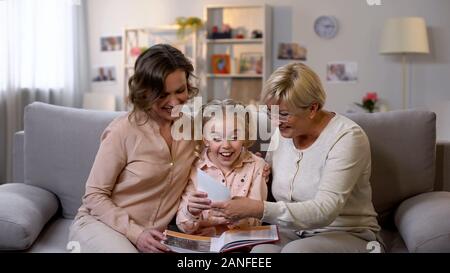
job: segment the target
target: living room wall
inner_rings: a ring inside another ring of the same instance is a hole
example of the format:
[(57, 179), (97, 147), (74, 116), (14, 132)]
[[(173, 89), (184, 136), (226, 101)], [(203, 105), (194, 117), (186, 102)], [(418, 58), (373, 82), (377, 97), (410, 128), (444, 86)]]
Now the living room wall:
[[(427, 109), (438, 112), (438, 139), (450, 139), (450, 118), (444, 114), (450, 112), (450, 17), (448, 13), (450, 9), (450, 0), (382, 0), (382, 6), (369, 6), (365, 0), (246, 0), (245, 4), (254, 4), (267, 3), (273, 7), (273, 69), (287, 62), (276, 59), (278, 42), (296, 42), (306, 46), (308, 50), (308, 59), (306, 63), (316, 70), (325, 83), (326, 63), (334, 61), (348, 61), (357, 62), (359, 70), (357, 83), (334, 84), (324, 83), (328, 94), (327, 109), (344, 113), (364, 96), (365, 92), (376, 91), (390, 110), (401, 109), (402, 102), (401, 87), (401, 62), (398, 56), (385, 56), (378, 53), (382, 26), (387, 18), (402, 16), (423, 16), (428, 24), (431, 50), (431, 55), (410, 56), (410, 99), (412, 108)], [(174, 0), (159, 1), (155, 0), (88, 0), (91, 64), (96, 65), (116, 65), (118, 80), (116, 85), (92, 85), (91, 91), (113, 93), (121, 100), (123, 86), (123, 52), (100, 52), (100, 37), (106, 35), (122, 35), (123, 29), (127, 27), (157, 26), (173, 23), (178, 16), (194, 16), (203, 17), (203, 9), (205, 5), (220, 4), (244, 4), (240, 1), (196, 0), (192, 1)], [(334, 15), (338, 20), (341, 27), (337, 37), (331, 40), (324, 40), (315, 35), (313, 28), (314, 20), (321, 15)]]

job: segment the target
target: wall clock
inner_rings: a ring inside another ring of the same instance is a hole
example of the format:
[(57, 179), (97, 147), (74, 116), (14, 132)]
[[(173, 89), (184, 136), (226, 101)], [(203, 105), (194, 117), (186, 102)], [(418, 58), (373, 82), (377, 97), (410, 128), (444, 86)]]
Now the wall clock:
[(315, 20), (314, 29), (317, 35), (322, 38), (326, 39), (330, 39), (334, 38), (337, 34), (339, 28), (337, 19), (333, 16), (321, 16)]

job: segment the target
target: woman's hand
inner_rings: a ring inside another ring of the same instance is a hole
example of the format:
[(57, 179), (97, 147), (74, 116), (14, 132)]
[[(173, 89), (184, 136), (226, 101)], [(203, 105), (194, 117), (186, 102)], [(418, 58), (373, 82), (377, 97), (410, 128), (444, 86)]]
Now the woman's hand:
[(207, 198), (207, 193), (201, 192), (194, 192), (189, 196), (188, 201), (188, 210), (192, 215), (197, 216), (204, 210), (207, 210), (211, 209), (211, 200)]
[[(270, 164), (266, 162), (266, 163), (263, 169), (263, 174), (262, 174), (264, 178), (269, 177), (271, 172), (271, 166)], [(255, 155), (262, 158), (262, 154), (260, 152), (256, 152)]]
[(263, 174), (262, 174), (264, 178), (265, 178), (269, 177), (271, 172), (271, 168), (270, 164), (266, 163), (263, 169)]
[(137, 240), (136, 246), (137, 248), (140, 252), (151, 253), (158, 253), (169, 252), (172, 250), (166, 246), (161, 243), (161, 241), (167, 240), (164, 234), (159, 231), (155, 229), (145, 229), (139, 236)]
[(246, 218), (254, 218), (261, 219), (263, 215), (264, 209), (264, 205), (263, 201), (254, 200), (249, 198), (241, 197), (236, 197), (226, 202), (216, 202), (211, 204), (212, 210), (211, 212), (213, 216), (218, 217), (224, 217), (224, 218), (234, 222)]

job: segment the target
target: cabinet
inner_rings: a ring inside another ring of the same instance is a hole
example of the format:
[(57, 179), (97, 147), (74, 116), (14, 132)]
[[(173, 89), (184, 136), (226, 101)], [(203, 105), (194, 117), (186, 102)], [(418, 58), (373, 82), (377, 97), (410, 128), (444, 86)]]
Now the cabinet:
[(182, 51), (191, 61), (194, 67), (194, 71), (197, 71), (198, 57), (202, 57), (201, 48), (199, 44), (199, 35), (198, 31), (191, 31), (182, 36), (177, 34), (179, 27), (176, 25), (170, 25), (166, 26), (162, 26), (149, 28), (133, 28), (125, 29), (124, 37), (124, 61), (123, 65), (124, 69), (124, 88), (123, 86), (124, 94), (123, 93), (124, 99), (126, 105), (129, 90), (128, 87), (128, 79), (133, 75), (135, 63), (138, 57), (143, 51), (156, 44), (163, 43), (172, 45)]
[(272, 22), (271, 13), (271, 7), (267, 5), (241, 5), (219, 6), (206, 6), (204, 12), (206, 36), (205, 48), (206, 86), (207, 100), (232, 98), (247, 104), (255, 104), (260, 100), (263, 84), (269, 76), (272, 69), (271, 54), (272, 48), (271, 44), (272, 38), (271, 28)]

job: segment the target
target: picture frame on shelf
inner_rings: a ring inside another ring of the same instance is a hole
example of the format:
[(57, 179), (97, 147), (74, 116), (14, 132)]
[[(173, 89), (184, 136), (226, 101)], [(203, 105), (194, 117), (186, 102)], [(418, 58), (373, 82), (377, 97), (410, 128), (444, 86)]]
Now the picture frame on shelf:
[(211, 60), (212, 70), (213, 74), (230, 74), (231, 70), (231, 65), (230, 56), (226, 54), (215, 54), (211, 56)]
[(263, 54), (260, 52), (244, 52), (240, 54), (239, 67), (239, 73), (242, 74), (258, 74), (258, 75), (263, 73)]

